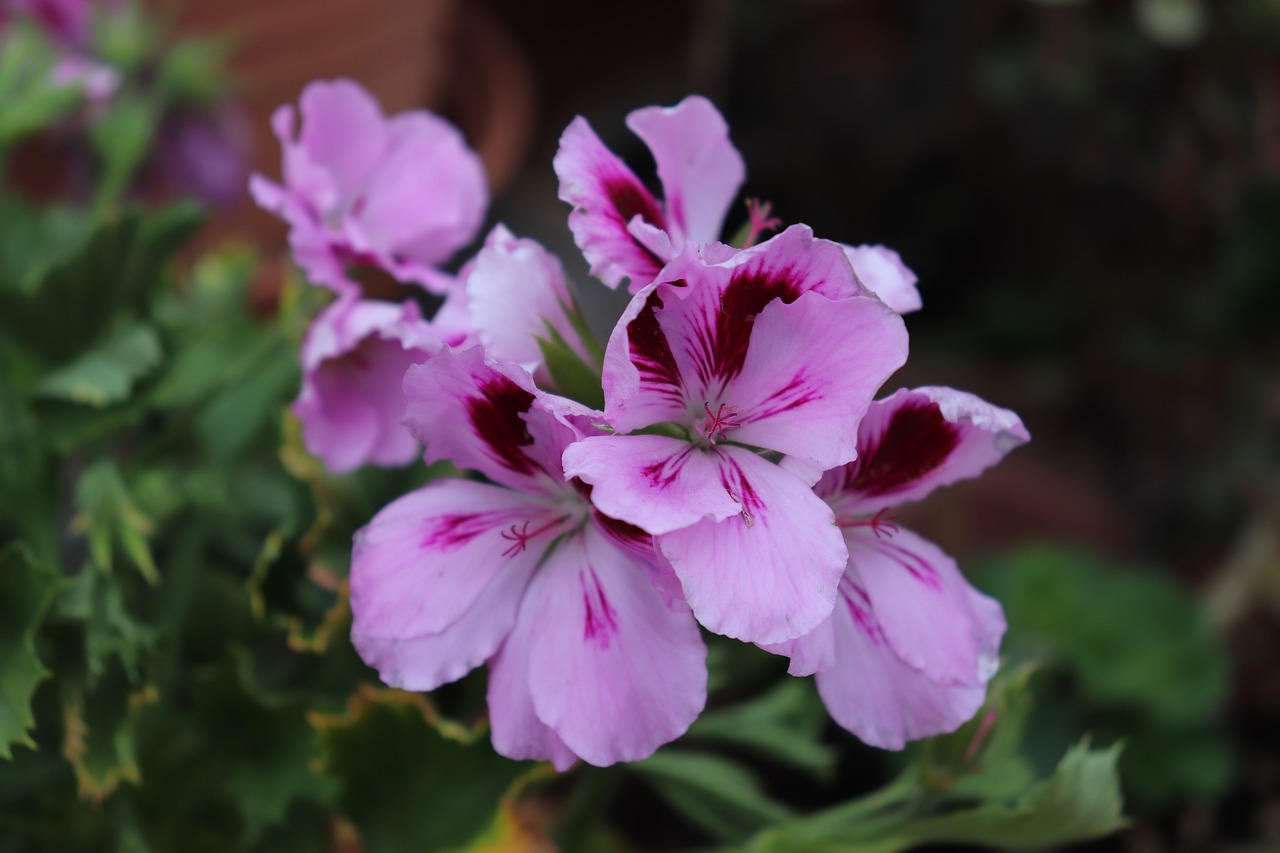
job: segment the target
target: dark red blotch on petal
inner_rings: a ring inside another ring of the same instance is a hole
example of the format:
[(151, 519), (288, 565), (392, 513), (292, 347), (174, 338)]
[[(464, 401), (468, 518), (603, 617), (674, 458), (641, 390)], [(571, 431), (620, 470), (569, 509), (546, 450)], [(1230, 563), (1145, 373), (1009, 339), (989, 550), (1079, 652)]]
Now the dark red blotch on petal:
[(728, 380), (739, 375), (745, 361), (755, 317), (774, 299), (780, 298), (786, 303), (792, 302), (807, 290), (799, 276), (792, 268), (774, 269), (761, 269), (757, 267), (747, 267), (736, 271), (721, 298), (720, 309), (716, 318), (715, 339), (709, 343), (710, 351), (704, 354), (700, 368), (704, 382), (709, 383), (712, 378)]
[[(627, 330), (631, 360), (639, 373), (642, 381), (666, 387), (664, 392), (681, 400), (681, 382), (678, 367), (667, 338), (658, 321), (656, 311), (662, 308), (664, 303), (660, 295), (655, 291), (649, 296), (644, 308), (628, 325)], [(671, 286), (684, 286), (684, 281), (672, 282)]]
[(860, 457), (846, 469), (846, 489), (865, 495), (884, 495), (909, 487), (943, 464), (956, 448), (960, 438), (959, 429), (944, 418), (938, 406), (922, 402), (910, 402), (897, 409), (878, 438), (859, 450)]
[(666, 220), (656, 200), (648, 190), (631, 177), (613, 177), (603, 182), (603, 191), (617, 212), (622, 223), (626, 225), (637, 215), (650, 224), (664, 230), (666, 229)]
[(484, 440), (500, 463), (514, 472), (532, 475), (536, 469), (535, 463), (520, 449), (534, 443), (522, 414), (528, 412), (534, 400), (533, 395), (504, 376), (487, 381), (479, 387), (482, 396), (467, 399), (468, 415), (477, 434)]

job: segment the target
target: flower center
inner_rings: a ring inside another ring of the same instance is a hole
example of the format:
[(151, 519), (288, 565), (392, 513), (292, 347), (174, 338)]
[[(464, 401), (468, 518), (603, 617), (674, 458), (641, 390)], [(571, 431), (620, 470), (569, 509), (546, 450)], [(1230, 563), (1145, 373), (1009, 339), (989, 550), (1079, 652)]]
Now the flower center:
[(721, 403), (713, 414), (709, 402), (704, 402), (704, 407), (707, 417), (703, 420), (694, 423), (702, 435), (706, 437), (710, 444), (714, 445), (719, 441), (725, 441), (725, 431), (740, 428), (743, 424), (737, 420), (738, 407)]

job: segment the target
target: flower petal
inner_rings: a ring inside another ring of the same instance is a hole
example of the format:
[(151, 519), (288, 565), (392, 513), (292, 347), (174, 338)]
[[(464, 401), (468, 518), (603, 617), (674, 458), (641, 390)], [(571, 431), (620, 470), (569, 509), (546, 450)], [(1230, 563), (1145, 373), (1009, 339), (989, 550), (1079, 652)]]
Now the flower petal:
[(668, 219), (681, 230), (683, 238), (703, 243), (719, 239), (727, 211), (745, 178), (745, 167), (742, 157), (729, 140), (727, 124), (711, 102), (701, 96), (689, 96), (672, 108), (650, 107), (634, 111), (627, 116), (627, 126), (646, 143), (654, 157), (662, 185)]
[(732, 440), (776, 450), (826, 471), (853, 458), (857, 451), (857, 425), (883, 382), (907, 360), (907, 334), (901, 318), (872, 297), (857, 297), (833, 300), (812, 291), (801, 295), (789, 304), (779, 301), (767, 305), (756, 318), (741, 372), (719, 399), (737, 408), (739, 427), (725, 433)]
[(321, 458), (332, 472), (342, 473), (367, 464), (394, 466), (408, 463), (417, 455), (418, 443), (401, 424), (406, 401), (399, 386), (408, 367), (427, 360), (438, 347), (431, 327), (421, 320), (416, 303), (394, 304), (343, 297), (321, 313), (312, 324), (302, 349), (303, 387), (292, 409), (302, 423), (304, 441), (309, 451)]
[[(353, 197), (382, 155), (386, 142), (386, 133), (381, 109), (375, 99), (359, 85), (348, 79), (312, 82), (304, 89), (300, 99), (302, 122), (298, 145), (313, 166), (324, 170), (330, 178), (337, 196), (331, 203), (340, 204)], [(294, 174), (286, 174), (286, 181), (295, 187)]]
[(719, 447), (713, 452), (723, 486), (738, 503), (739, 513), (722, 521), (705, 520), (655, 538), (680, 579), (687, 600), (700, 622), (713, 632), (760, 644), (777, 643), (809, 633), (831, 614), (848, 553), (828, 507), (797, 477), (747, 450), (735, 447)]
[(864, 592), (853, 581), (841, 583), (841, 596), (831, 620), (835, 651), (834, 661), (815, 675), (819, 692), (834, 720), (871, 746), (895, 750), (903, 748), (906, 742), (956, 730), (975, 714), (985, 700), (986, 682), (974, 685), (939, 685), (928, 678), (902, 661), (889, 645)]
[(547, 338), (547, 323), (580, 355), (587, 352), (565, 311), (572, 300), (560, 261), (534, 240), (518, 238), (500, 224), (491, 232), (468, 275), (465, 284), (469, 300), (471, 323), (492, 358), (519, 364), (534, 374), (544, 359), (537, 338)]
[(528, 574), (537, 564), (549, 544), (563, 528), (557, 508), (532, 497), (496, 486), (457, 479), (443, 479), (402, 497), (381, 510), (355, 537), (350, 578), (350, 593), (353, 616), (353, 635), (369, 638), (411, 639), (440, 633), (464, 617), (500, 573)]
[(572, 429), (535, 404), (535, 391), (531, 378), (515, 364), (488, 361), (481, 346), (458, 352), (443, 350), (427, 362), (409, 369), (404, 378), (404, 391), (408, 401), (404, 423), (425, 448), (425, 459), (430, 462), (448, 459), (457, 467), (478, 470), (494, 481), (522, 491), (545, 494), (565, 489), (560, 460), (565, 445), (577, 438)]
[(566, 745), (586, 761), (599, 766), (646, 758), (660, 746), (682, 735), (704, 707), (706, 696), (706, 652), (695, 621), (684, 606), (669, 608), (650, 582), (646, 571), (613, 546), (591, 525), (582, 534), (563, 542), (542, 568), (535, 583), (541, 587), (536, 602), (536, 624), (540, 626), (531, 641), (529, 681), (537, 716), (561, 737)]
[(874, 534), (865, 528), (845, 531), (849, 557), (848, 575), (851, 582), (867, 592), (872, 610), (890, 647), (903, 662), (937, 684), (975, 686), (985, 684), (998, 666), (998, 646), (1006, 626), (1000, 606), (971, 588), (952, 559), (935, 545), (907, 529), (885, 528)]
[(708, 518), (717, 520), (739, 515), (742, 507), (726, 491), (717, 459), (687, 442), (662, 435), (590, 436), (568, 446), (564, 453), (563, 464), (566, 478), (578, 477), (592, 486), (591, 501), (605, 515), (636, 526), (651, 534), (669, 533)]
[(900, 391), (871, 405), (858, 428), (858, 459), (840, 469), (828, 471), (815, 488), (844, 515), (870, 514), (884, 508), (918, 500), (936, 488), (978, 475), (1014, 448), (1029, 440), (1029, 434), (1015, 413), (994, 406), (973, 395), (943, 387), (926, 387)]
[(844, 250), (860, 281), (894, 311), (903, 314), (922, 308), (922, 301), (917, 287), (918, 277), (902, 261), (897, 252), (880, 245), (863, 245), (859, 246), (843, 245)]
[(590, 264), (590, 273), (614, 289), (627, 278), (633, 292), (652, 281), (667, 259), (656, 256), (628, 231), (628, 224), (637, 218), (663, 230), (667, 229), (667, 219), (656, 199), (628, 167), (602, 143), (585, 119), (577, 116), (566, 129), (552, 164), (560, 181), (559, 198), (575, 207), (569, 217), (569, 225), (577, 244)]
[(528, 595), (507, 640), (490, 663), (487, 693), (492, 744), (496, 752), (514, 760), (549, 760), (557, 771), (564, 772), (577, 761), (578, 757), (553, 730), (539, 719), (535, 711), (530, 685), (530, 655), (535, 637), (540, 627), (536, 622), (538, 609), (530, 604)]

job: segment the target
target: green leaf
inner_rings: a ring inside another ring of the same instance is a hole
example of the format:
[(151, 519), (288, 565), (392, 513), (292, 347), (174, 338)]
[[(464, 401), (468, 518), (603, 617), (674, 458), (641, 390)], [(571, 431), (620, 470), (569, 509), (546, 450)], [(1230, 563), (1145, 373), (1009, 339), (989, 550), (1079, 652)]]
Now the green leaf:
[(97, 200), (101, 204), (117, 198), (129, 188), (132, 178), (150, 149), (158, 117), (158, 109), (148, 99), (134, 93), (125, 92), (113, 98), (108, 108), (93, 122), (90, 132), (90, 140), (99, 159), (102, 172), (98, 179)]
[(34, 690), (49, 674), (35, 651), (35, 633), (60, 584), (60, 579), (50, 567), (34, 561), (24, 546), (14, 543), (0, 551), (0, 757), (10, 759), (12, 744), (35, 747), (28, 734), (35, 723), (30, 706)]
[(664, 749), (644, 761), (631, 765), (630, 769), (644, 778), (680, 813), (716, 839), (723, 841), (741, 841), (761, 829), (792, 816), (789, 808), (764, 794), (753, 776), (740, 765), (712, 755)]
[(563, 395), (596, 409), (603, 409), (604, 400), (599, 369), (589, 363), (569, 346), (555, 328), (544, 322), (548, 337), (535, 336), (543, 357), (544, 363), (556, 389)]
[(58, 52), (39, 28), (21, 20), (7, 27), (0, 39), (0, 103), (5, 106), (0, 112), (0, 149), (16, 140), (49, 127), (79, 107), (83, 100), (81, 87), (57, 83), (52, 73), (58, 58)]
[(53, 264), (75, 252), (84, 242), (92, 223), (86, 212), (73, 206), (55, 205), (31, 206), (15, 194), (3, 193), (0, 197), (0, 219), (5, 225), (0, 231), (0, 289), (31, 294)]
[(1004, 604), (1010, 627), (1005, 649), (1016, 656), (1064, 662), (1075, 672), (1085, 693), (1095, 702), (1132, 707), (1166, 724), (1202, 721), (1224, 699), (1228, 675), (1227, 656), (1195, 599), (1168, 575), (1137, 572), (1108, 564), (1086, 553), (1062, 548), (1036, 547), (1017, 551), (986, 571), (982, 580)]
[(99, 346), (66, 365), (46, 375), (38, 385), (38, 390), (43, 396), (64, 399), (98, 408), (104, 407), (127, 398), (135, 382), (149, 373), (161, 363), (162, 353), (159, 337), (150, 325), (138, 323), (124, 329)]
[(63, 619), (78, 623), (83, 635), (83, 662), (87, 686), (93, 688), (106, 671), (114, 658), (131, 681), (139, 679), (141, 661), (154, 644), (155, 634), (153, 629), (135, 620), (126, 607), (122, 585), (117, 578), (93, 571), (83, 571), (66, 586), (56, 603), (56, 614)]
[(99, 803), (112, 794), (122, 782), (140, 783), (141, 777), (135, 751), (135, 740), (139, 708), (155, 700), (154, 690), (132, 688), (122, 666), (112, 665), (94, 687), (86, 689), (84, 685), (64, 684), (63, 754), (75, 771), (78, 793), (81, 798)]
[(150, 584), (159, 583), (159, 574), (151, 554), (148, 540), (154, 529), (154, 523), (139, 510), (126, 484), (114, 464), (109, 460), (102, 459), (90, 465), (81, 476), (76, 488), (77, 515), (72, 519), (72, 529), (87, 536), (92, 563), (101, 571), (110, 572), (113, 566), (113, 542), (118, 542), (132, 563)]
[(326, 748), (325, 770), (339, 779), (338, 807), (356, 824), (367, 853), (427, 853), (457, 849), (490, 830), (503, 798), (517, 776), (529, 768), (530, 764), (510, 761), (495, 754), (482, 734), (441, 719), (422, 695), (365, 688), (353, 698), (345, 714), (313, 718)]
[(89, 237), (71, 253), (57, 259), (29, 292), (0, 288), (0, 330), (34, 356), (51, 366), (64, 365), (99, 343), (125, 319), (145, 314), (149, 301), (165, 283), (164, 268), (200, 225), (203, 216), (195, 205), (179, 204), (152, 213), (136, 207), (102, 221)]
[(703, 714), (688, 731), (685, 738), (710, 740), (742, 746), (758, 755), (826, 777), (834, 772), (836, 757), (833, 747), (820, 743), (821, 736), (828, 720), (828, 715), (809, 682), (787, 678), (770, 691), (757, 699)]

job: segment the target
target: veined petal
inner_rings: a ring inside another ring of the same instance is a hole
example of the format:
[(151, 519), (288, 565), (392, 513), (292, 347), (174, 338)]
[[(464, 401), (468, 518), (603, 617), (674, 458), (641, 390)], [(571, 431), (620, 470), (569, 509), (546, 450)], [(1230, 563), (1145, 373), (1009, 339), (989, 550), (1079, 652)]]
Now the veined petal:
[(539, 627), (531, 642), (529, 681), (537, 717), (553, 729), (573, 752), (597, 766), (646, 758), (660, 746), (680, 736), (700, 713), (706, 700), (706, 652), (695, 621), (684, 606), (668, 607), (650, 582), (646, 570), (612, 545), (590, 524), (581, 533), (560, 544), (541, 569), (530, 597)]
[(892, 650), (904, 663), (934, 683), (946, 685), (983, 686), (998, 667), (998, 646), (1006, 626), (1000, 606), (972, 588), (949, 556), (931, 543), (908, 530), (891, 527), (872, 533), (867, 527), (848, 530), (845, 538), (849, 552), (848, 580), (867, 593), (874, 616)]
[(636, 526), (651, 534), (667, 533), (709, 519), (716, 520), (738, 515), (743, 508), (726, 490), (721, 471), (722, 461), (687, 442), (663, 436), (631, 435), (627, 436), (591, 436), (569, 445), (564, 452), (563, 463), (566, 478), (578, 477), (592, 486), (591, 501), (604, 514)]
[[(501, 568), (457, 620), (439, 632), (407, 637), (387, 636), (352, 631), (352, 642), (365, 663), (376, 670), (385, 684), (407, 690), (429, 691), (459, 678), (493, 657), (513, 627), (524, 591), (535, 568), (535, 560), (527, 559)], [(546, 541), (540, 541), (532, 547), (546, 546)]]
[(559, 198), (575, 207), (568, 219), (575, 240), (590, 264), (590, 272), (613, 289), (628, 278), (633, 292), (651, 282), (667, 259), (655, 256), (628, 231), (628, 224), (637, 218), (663, 230), (667, 228), (667, 220), (657, 200), (628, 167), (602, 143), (585, 119), (577, 116), (566, 129), (552, 164), (560, 181)]
[(723, 487), (738, 504), (739, 513), (722, 521), (705, 520), (655, 538), (679, 577), (687, 600), (699, 621), (711, 631), (753, 643), (774, 644), (812, 632), (831, 613), (848, 554), (829, 508), (797, 477), (747, 450), (735, 447), (719, 447), (713, 452)]
[(834, 720), (871, 746), (895, 750), (903, 748), (906, 742), (956, 730), (973, 716), (985, 701), (986, 681), (973, 685), (940, 685), (902, 661), (888, 643), (865, 592), (849, 580), (840, 585), (841, 596), (831, 620), (835, 660), (816, 674), (818, 690)]
[(635, 295), (616, 324), (606, 348), (602, 374), (602, 385), (606, 402), (606, 417), (618, 432), (625, 433), (664, 421), (686, 422), (689, 414), (689, 405), (686, 395), (686, 381), (660, 317), (667, 309), (667, 304), (676, 304), (685, 298), (682, 287), (664, 282), (648, 285)]
[(844, 250), (860, 281), (891, 308), (900, 314), (912, 312), (922, 307), (922, 301), (917, 287), (918, 277), (904, 264), (896, 251), (879, 245), (863, 245), (859, 246), (843, 245)]
[(764, 308), (755, 321), (741, 374), (721, 394), (720, 400), (736, 407), (739, 427), (726, 432), (729, 439), (779, 451), (824, 470), (847, 462), (857, 453), (857, 425), (883, 382), (906, 361), (908, 343), (903, 320), (874, 298), (858, 297), (834, 300), (810, 291), (788, 304), (777, 300)]
[[(440, 633), (463, 618), (501, 573), (528, 574), (538, 563), (550, 542), (563, 530), (562, 513), (557, 508), (528, 495), (495, 486), (457, 479), (443, 479), (402, 497), (381, 510), (355, 537), (350, 582), (354, 636), (406, 640)], [(518, 583), (511, 594), (518, 594), (523, 587)]]
[(940, 387), (924, 387), (912, 390), (899, 390), (886, 399), (872, 403), (858, 428), (858, 460), (826, 473), (815, 489), (832, 503), (841, 515), (871, 514), (886, 507), (921, 499), (935, 488), (977, 475), (1030, 438), (1016, 413), (993, 406), (971, 394)]
[(671, 223), (679, 227), (682, 237), (700, 243), (719, 239), (726, 214), (745, 177), (745, 166), (741, 155), (729, 140), (727, 124), (711, 102), (701, 96), (689, 96), (672, 108), (650, 107), (634, 111), (627, 116), (627, 126), (644, 141), (654, 156), (665, 199), (666, 212)]
[(531, 378), (515, 364), (488, 361), (480, 346), (460, 352), (444, 350), (424, 364), (409, 369), (404, 378), (404, 391), (408, 401), (404, 424), (425, 446), (425, 458), (429, 463), (448, 458), (457, 467), (478, 470), (494, 481), (516, 489), (546, 494), (564, 490), (560, 459), (564, 447), (577, 437), (572, 429), (535, 404), (535, 391)]
[(565, 312), (572, 300), (560, 261), (534, 240), (519, 239), (502, 225), (497, 225), (489, 235), (466, 279), (472, 325), (492, 358), (519, 364), (531, 373), (535, 373), (543, 360), (537, 338), (547, 338), (547, 323), (579, 354), (585, 355), (586, 349)]

